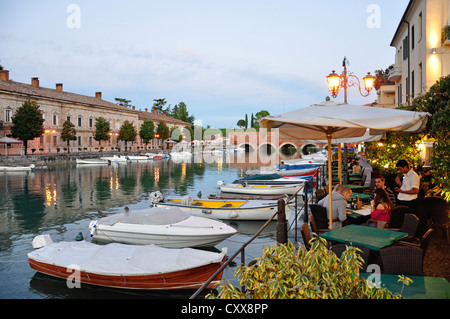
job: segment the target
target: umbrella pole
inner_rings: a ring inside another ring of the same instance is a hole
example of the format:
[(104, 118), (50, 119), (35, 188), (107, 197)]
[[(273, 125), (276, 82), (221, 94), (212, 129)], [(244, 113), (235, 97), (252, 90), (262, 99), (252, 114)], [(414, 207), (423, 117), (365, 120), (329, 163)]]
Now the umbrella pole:
[(332, 227), (332, 157), (331, 140), (332, 136), (331, 134), (327, 134), (328, 144), (328, 182), (329, 212), (329, 228), (331, 231)]
[(342, 143), (338, 143), (338, 171), (339, 181), (341, 185), (342, 183), (342, 155), (341, 151)]

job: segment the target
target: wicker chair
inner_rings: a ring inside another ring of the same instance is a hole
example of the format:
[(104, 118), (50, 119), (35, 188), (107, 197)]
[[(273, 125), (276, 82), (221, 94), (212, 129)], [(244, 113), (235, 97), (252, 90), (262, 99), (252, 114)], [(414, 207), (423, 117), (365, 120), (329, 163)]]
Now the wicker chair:
[(405, 214), (403, 222), (402, 227), (398, 229), (396, 228), (386, 228), (386, 229), (398, 231), (408, 233), (408, 237), (406, 239), (409, 241), (414, 239), (419, 223), (419, 219), (416, 215), (412, 214)]
[(312, 237), (307, 223), (303, 223), (301, 230), (301, 234), (303, 239), (304, 244), (307, 250), (309, 250), (311, 247), (309, 240), (310, 241)]
[(328, 210), (324, 207), (320, 205), (316, 204), (311, 204), (309, 206), (311, 210), (311, 214), (310, 218), (311, 228), (314, 233), (319, 234), (329, 230), (327, 211)]
[(403, 246), (390, 246), (379, 250), (382, 266), (382, 272), (386, 274), (406, 275), (417, 276), (423, 276), (423, 268), (424, 250), (420, 248)]

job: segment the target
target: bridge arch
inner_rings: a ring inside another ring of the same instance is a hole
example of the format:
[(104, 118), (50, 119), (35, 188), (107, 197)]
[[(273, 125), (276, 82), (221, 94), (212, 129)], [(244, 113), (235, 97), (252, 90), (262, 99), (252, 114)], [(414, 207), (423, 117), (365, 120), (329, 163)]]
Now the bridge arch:
[(285, 142), (281, 144), (280, 143), (279, 149), (280, 153), (286, 155), (292, 155), (297, 153), (297, 146), (295, 143), (289, 142)]

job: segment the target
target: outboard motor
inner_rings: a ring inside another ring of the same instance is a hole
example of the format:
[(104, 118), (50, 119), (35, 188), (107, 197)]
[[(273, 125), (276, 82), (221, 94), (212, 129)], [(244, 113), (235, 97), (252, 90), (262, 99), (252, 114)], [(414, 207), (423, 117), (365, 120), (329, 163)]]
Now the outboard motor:
[(219, 188), (225, 185), (225, 182), (222, 180), (217, 182), (217, 187)]
[(152, 192), (150, 195), (150, 200), (152, 203), (156, 203), (161, 202), (164, 200), (164, 197), (160, 191), (155, 191), (157, 192)]
[(51, 239), (50, 235), (38, 235), (33, 239), (32, 244), (33, 248), (36, 249), (41, 248), (53, 243), (52, 239)]

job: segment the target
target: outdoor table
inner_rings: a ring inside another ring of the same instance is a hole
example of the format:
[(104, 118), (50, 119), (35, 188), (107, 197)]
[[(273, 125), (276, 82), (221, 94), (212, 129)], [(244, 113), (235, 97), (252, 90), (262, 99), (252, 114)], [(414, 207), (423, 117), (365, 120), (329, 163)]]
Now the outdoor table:
[[(380, 274), (380, 286), (385, 288), (394, 293), (401, 293), (405, 299), (447, 299), (450, 294), (450, 284), (446, 278), (434, 277), (406, 276), (414, 281), (407, 286), (403, 286), (402, 282), (398, 282), (398, 275), (386, 274)], [(367, 279), (372, 273), (360, 273), (360, 276)]]
[(358, 195), (359, 199), (359, 200), (364, 201), (370, 201), (370, 195), (361, 193), (352, 193), (351, 200), (356, 200)]
[(349, 188), (354, 192), (359, 193), (359, 191), (363, 191), (364, 189), (368, 188), (368, 186), (352, 184), (343, 184), (344, 187), (348, 187)]
[(365, 223), (366, 220), (370, 218), (371, 214), (371, 208), (369, 205), (365, 205), (360, 209), (348, 209), (347, 207), (347, 217), (350, 224), (360, 224)]
[(347, 226), (326, 232), (319, 235), (321, 237), (329, 241), (333, 241), (350, 244), (364, 246), (377, 251), (382, 248), (390, 245), (399, 240), (408, 236), (408, 234), (403, 232), (389, 230), (350, 224)]

